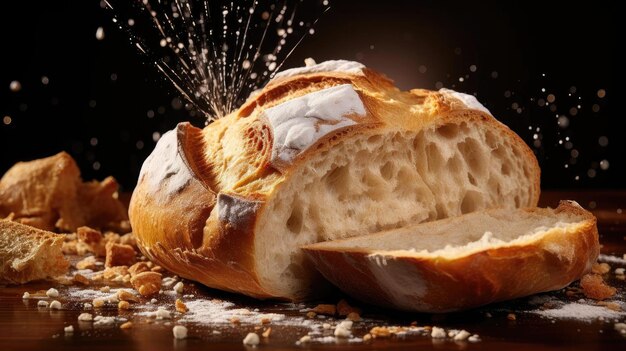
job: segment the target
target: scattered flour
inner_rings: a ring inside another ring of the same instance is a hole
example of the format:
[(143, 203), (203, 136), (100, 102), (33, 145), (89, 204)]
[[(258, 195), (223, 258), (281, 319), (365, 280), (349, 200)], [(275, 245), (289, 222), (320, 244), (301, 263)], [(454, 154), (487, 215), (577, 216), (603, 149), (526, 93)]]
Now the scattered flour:
[[(186, 305), (189, 310), (180, 320), (182, 322), (190, 322), (206, 324), (229, 324), (236, 320), (241, 324), (259, 324), (263, 321), (270, 321), (274, 324), (282, 324), (279, 322), (286, 322), (286, 317), (284, 314), (270, 313), (263, 313), (243, 308), (232, 308), (236, 305), (231, 302), (219, 300), (197, 299), (198, 300), (187, 301)], [(289, 319), (289, 324), (298, 324), (306, 326), (304, 318), (298, 317)]]
[(600, 254), (598, 257), (598, 261), (605, 262), (621, 264), (626, 265), (626, 259), (615, 256), (603, 254)]
[(565, 319), (574, 319), (576, 320), (592, 322), (601, 318), (604, 319), (614, 319), (626, 316), (626, 312), (620, 312), (611, 310), (602, 306), (596, 306), (578, 302), (567, 303), (557, 308), (552, 309), (531, 311), (531, 312), (548, 318)]

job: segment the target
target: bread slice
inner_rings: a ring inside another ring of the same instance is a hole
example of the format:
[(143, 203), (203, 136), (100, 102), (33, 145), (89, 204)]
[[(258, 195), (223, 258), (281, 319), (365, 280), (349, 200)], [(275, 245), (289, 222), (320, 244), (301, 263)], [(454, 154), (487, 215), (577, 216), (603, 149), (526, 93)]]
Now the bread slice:
[(317, 268), (327, 279), (353, 297), (372, 304), (404, 310), (422, 312), (446, 312), (467, 309), (495, 302), (563, 288), (590, 270), (599, 253), (598, 235), (595, 217), (572, 201), (562, 201), (556, 209), (537, 208), (513, 210), (502, 209), (476, 212), (457, 217), (350, 239), (307, 245), (304, 250)]
[(20, 284), (35, 280), (58, 276), (67, 272), (69, 265), (62, 252), (62, 247), (64, 236), (41, 230), (30, 226), (7, 220), (0, 220), (0, 281), (5, 282)]
[(130, 205), (131, 224), (144, 254), (171, 271), (211, 287), (263, 298), (306, 299), (323, 293), (324, 281), (305, 259), (299, 247), (306, 244), (373, 233), (493, 207), (513, 208), (536, 206), (539, 194), (539, 169), (533, 153), (521, 139), (497, 120), (472, 96), (444, 89), (437, 91), (420, 90), (400, 91), (387, 78), (359, 64), (336, 61), (280, 75), (235, 112), (200, 129), (185, 123), (165, 134), (143, 166)]

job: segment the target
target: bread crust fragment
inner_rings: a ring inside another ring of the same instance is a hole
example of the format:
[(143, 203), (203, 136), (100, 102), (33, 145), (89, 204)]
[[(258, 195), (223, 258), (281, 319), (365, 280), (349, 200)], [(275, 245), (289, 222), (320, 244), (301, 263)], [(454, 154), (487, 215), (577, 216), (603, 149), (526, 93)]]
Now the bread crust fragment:
[(16, 284), (21, 284), (31, 281), (54, 277), (66, 273), (69, 265), (62, 252), (62, 246), (64, 239), (64, 235), (55, 234), (26, 225), (7, 220), (0, 220), (0, 282), (6, 282)]

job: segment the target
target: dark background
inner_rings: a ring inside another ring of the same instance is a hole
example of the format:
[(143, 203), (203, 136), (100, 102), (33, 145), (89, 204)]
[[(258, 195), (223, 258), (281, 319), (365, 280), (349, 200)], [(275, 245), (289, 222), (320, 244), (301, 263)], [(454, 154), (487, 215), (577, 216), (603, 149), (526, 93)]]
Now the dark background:
[[(441, 86), (476, 94), (495, 116), (515, 130), (535, 150), (542, 167), (544, 188), (624, 188), (626, 184), (624, 122), (617, 108), (621, 87), (617, 87), (617, 77), (621, 77), (622, 69), (618, 66), (616, 25), (617, 5), (609, 1), (596, 1), (585, 4), (517, 1), (385, 1), (333, 0), (329, 11), (319, 21), (314, 35), (306, 39), (287, 61), (285, 67), (300, 66), (307, 56), (319, 61), (336, 58), (356, 60), (385, 73), (404, 89), (419, 87), (434, 89)], [(154, 147), (154, 139), (180, 121), (189, 120), (200, 126), (204, 120), (181, 107), (175, 91), (130, 45), (127, 34), (113, 26), (111, 12), (102, 9), (98, 0), (66, 0), (50, 2), (19, 1), (1, 5), (0, 16), (0, 174), (16, 162), (50, 155), (62, 150), (70, 152), (78, 162), (86, 180), (114, 175), (128, 191), (133, 188), (142, 162)], [(9, 84), (17, 79), (23, 87), (18, 93), (10, 91)], [(105, 40), (96, 40), (95, 32), (100, 25), (104, 28)], [(570, 121), (567, 129), (557, 126), (558, 116)], [(607, 93), (602, 99), (597, 94), (601, 88)], [(42, 75), (48, 77), (49, 84), (42, 84)], [(551, 93), (556, 100), (545, 105)]]

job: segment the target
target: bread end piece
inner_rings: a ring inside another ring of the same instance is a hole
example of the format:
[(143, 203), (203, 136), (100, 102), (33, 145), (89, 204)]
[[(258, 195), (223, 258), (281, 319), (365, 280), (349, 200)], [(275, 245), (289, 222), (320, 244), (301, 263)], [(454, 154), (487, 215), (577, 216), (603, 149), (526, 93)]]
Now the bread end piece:
[[(595, 217), (572, 201), (562, 201), (556, 209), (493, 210), (476, 212), (458, 217), (352, 239), (308, 245), (303, 248), (318, 270), (329, 280), (351, 296), (372, 304), (403, 310), (436, 313), (462, 310), (548, 291), (561, 289), (579, 278), (591, 269), (599, 254), (599, 241)], [(512, 234), (500, 241), (494, 233), (494, 239), (486, 240), (480, 233), (488, 233), (481, 226), (482, 222), (501, 223), (500, 230), (510, 230)], [(419, 245), (436, 239), (422, 235), (428, 233), (438, 235), (437, 230), (452, 232), (437, 249), (420, 250)], [(463, 236), (462, 245), (450, 247), (446, 244)], [(417, 248), (409, 251), (412, 236)], [(515, 236), (515, 227), (522, 235)]]
[(6, 220), (0, 220), (0, 263), (0, 281), (17, 284), (22, 284), (30, 281), (43, 279), (64, 274), (68, 271), (69, 263), (62, 254), (63, 235), (52, 233), (19, 223)]

